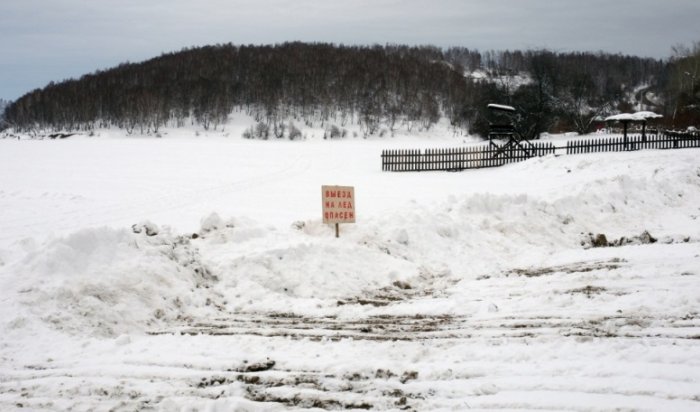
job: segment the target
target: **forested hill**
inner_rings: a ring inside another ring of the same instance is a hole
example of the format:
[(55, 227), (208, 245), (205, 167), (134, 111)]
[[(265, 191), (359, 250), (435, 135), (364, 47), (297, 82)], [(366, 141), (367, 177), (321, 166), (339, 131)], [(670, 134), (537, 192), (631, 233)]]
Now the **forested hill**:
[(10, 103), (11, 102), (1, 99), (0, 100), (0, 122), (2, 121), (5, 109)]
[[(668, 75), (667, 62), (628, 56), (585, 53), (555, 53), (544, 51), (482, 53), (464, 48), (441, 49), (433, 47), (383, 46), (341, 46), (329, 44), (287, 43), (273, 46), (238, 46), (230, 44), (193, 48), (163, 55), (141, 63), (128, 63), (32, 91), (9, 105), (5, 112), (5, 126), (21, 131), (42, 129), (63, 130), (89, 130), (102, 127), (119, 127), (131, 132), (153, 132), (164, 126), (180, 127), (193, 122), (208, 130), (223, 123), (234, 109), (242, 109), (269, 127), (295, 122), (337, 124), (359, 124), (367, 135), (383, 128), (429, 128), (444, 115), (455, 126), (476, 133), (483, 132), (485, 123), (483, 110), (487, 103), (495, 101), (514, 105), (519, 109), (518, 127), (529, 136), (554, 128), (588, 128), (593, 116), (626, 105), (636, 86), (644, 84), (660, 92)], [(655, 110), (664, 110), (662, 99), (642, 103), (660, 105)], [(515, 74), (522, 75), (525, 80), (514, 84)]]

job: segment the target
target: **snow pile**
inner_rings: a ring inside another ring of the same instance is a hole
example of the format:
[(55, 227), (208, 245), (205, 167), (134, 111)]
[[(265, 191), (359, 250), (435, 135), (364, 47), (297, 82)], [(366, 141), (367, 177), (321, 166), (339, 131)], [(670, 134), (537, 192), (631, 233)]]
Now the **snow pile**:
[(201, 220), (199, 233), (179, 235), (146, 221), (121, 230), (106, 228), (84, 229), (65, 237), (51, 240), (40, 246), (31, 244), (23, 257), (1, 267), (2, 288), (8, 298), (2, 311), (14, 315), (5, 319), (4, 327), (16, 328), (38, 319), (60, 330), (114, 336), (127, 332), (155, 330), (161, 324), (225, 312), (266, 311), (284, 312), (293, 306), (296, 312), (343, 311), (335, 303), (385, 288), (410, 289), (425, 281), (454, 283), (537, 263), (538, 259), (556, 252), (590, 247), (591, 236), (601, 233), (611, 239), (637, 236), (646, 231), (663, 243), (697, 241), (700, 237), (697, 221), (700, 201), (700, 168), (679, 164), (605, 176), (600, 174), (601, 163), (585, 159), (573, 163), (549, 156), (510, 167), (510, 174), (537, 173), (576, 175), (569, 185), (543, 195), (477, 193), (454, 196), (433, 204), (407, 204), (354, 225), (343, 225), (341, 239), (334, 239), (332, 229), (315, 220), (300, 222), (283, 230), (241, 218), (224, 219), (214, 212)]
[(437, 265), (446, 264), (448, 270), (461, 277), (476, 275), (514, 265), (530, 256), (547, 255), (559, 250), (576, 249), (584, 246), (589, 233), (604, 233), (613, 238), (636, 236), (648, 230), (666, 242), (680, 241), (690, 238), (699, 239), (700, 227), (697, 223), (700, 200), (700, 167), (691, 168), (681, 164), (606, 176), (600, 174), (601, 163), (582, 160), (571, 165), (562, 159), (547, 158), (526, 162), (509, 169), (512, 174), (543, 172), (554, 174), (579, 175), (565, 187), (558, 187), (551, 193), (543, 195), (477, 193), (472, 195), (456, 196), (436, 205), (415, 205), (373, 222), (379, 234), (373, 240), (389, 250), (392, 255), (403, 256), (409, 260)]
[[(19, 261), (2, 269), (2, 289), (17, 300), (14, 307), (2, 310), (15, 316), (6, 318), (8, 326), (24, 325), (35, 317), (59, 329), (72, 333), (89, 333), (112, 336), (145, 329), (166, 321), (180, 318), (198, 309), (213, 311), (217, 296), (210, 287), (216, 283), (216, 279), (200, 261), (197, 250), (192, 247), (188, 238), (171, 235), (167, 232), (150, 236), (135, 227), (134, 231), (107, 228), (85, 229), (64, 238), (52, 240), (30, 252)], [(155, 226), (148, 224), (149, 231)]]

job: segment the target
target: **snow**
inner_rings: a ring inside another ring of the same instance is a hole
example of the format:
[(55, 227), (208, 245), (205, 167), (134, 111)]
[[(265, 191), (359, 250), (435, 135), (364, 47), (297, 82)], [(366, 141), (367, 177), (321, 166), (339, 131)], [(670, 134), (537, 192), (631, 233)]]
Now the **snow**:
[(631, 114), (629, 113), (623, 113), (606, 117), (604, 121), (644, 121), (650, 119), (654, 119), (661, 118), (664, 116), (648, 111), (640, 111)]
[(627, 113), (620, 113), (622, 114), (612, 115), (605, 118), (605, 121), (639, 121), (643, 119), (633, 114)]
[[(0, 140), (0, 372), (0, 410), (283, 410), (289, 408), (419, 410), (508, 409), (605, 410), (612, 409), (697, 410), (700, 405), (700, 282), (700, 169), (694, 149), (543, 157), (499, 168), (458, 173), (382, 173), (379, 156), (382, 149), (448, 147), (471, 143), (470, 139), (439, 132), (431, 139), (411, 137), (300, 141), (252, 141), (220, 133), (168, 130), (163, 138), (129, 137), (103, 130), (100, 137), (79, 136), (59, 141)], [(324, 184), (355, 186), (357, 224), (341, 226), (341, 238), (321, 220), (320, 186)], [(600, 233), (617, 246), (593, 247), (592, 239)]]
[(491, 81), (503, 87), (512, 91), (517, 89), (525, 85), (531, 84), (533, 80), (528, 72), (520, 72), (508, 74), (496, 74), (486, 70), (479, 69), (472, 72), (465, 72), (465, 77), (469, 77), (475, 81)]
[(488, 104), (488, 108), (491, 109), (501, 110), (505, 111), (514, 112), (515, 110), (515, 108), (511, 106), (498, 104)]
[(633, 114), (636, 116), (645, 119), (656, 119), (661, 118), (664, 116), (650, 111), (640, 111)]

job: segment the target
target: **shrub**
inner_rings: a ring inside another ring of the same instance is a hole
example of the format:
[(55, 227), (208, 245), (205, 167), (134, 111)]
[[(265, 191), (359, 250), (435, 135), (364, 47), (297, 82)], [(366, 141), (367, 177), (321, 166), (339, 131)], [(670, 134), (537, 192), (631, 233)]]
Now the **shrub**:
[(302, 138), (302, 134), (300, 130), (291, 122), (290, 122), (288, 126), (288, 131), (289, 129), (288, 136), (289, 140), (295, 140), (300, 139)]

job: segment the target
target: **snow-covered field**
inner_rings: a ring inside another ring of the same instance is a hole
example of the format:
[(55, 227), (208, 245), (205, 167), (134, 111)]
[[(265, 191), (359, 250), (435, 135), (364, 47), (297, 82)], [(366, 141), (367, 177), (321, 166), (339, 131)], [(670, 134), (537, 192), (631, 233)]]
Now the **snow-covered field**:
[[(700, 410), (700, 150), (684, 150), (545, 157), (490, 170), (399, 174), (380, 171), (380, 150), (462, 145), (463, 138), (389, 138), (266, 142), (174, 132), (163, 138), (127, 137), (116, 134), (60, 140), (0, 140), (0, 410), (275, 410), (291, 408), (411, 410)], [(341, 226), (341, 238), (321, 222), (321, 188), (323, 184), (354, 185), (358, 223)], [(591, 247), (598, 234), (605, 234), (608, 247)]]

